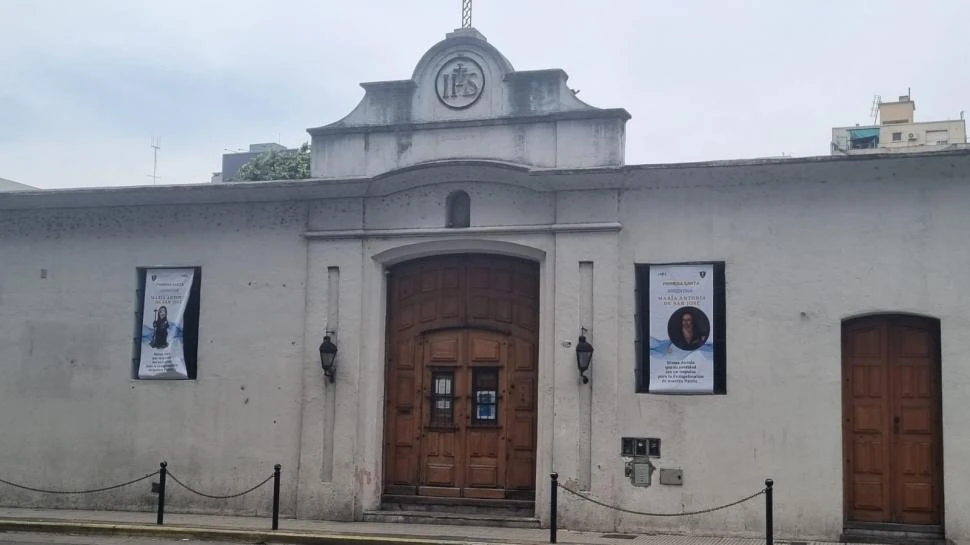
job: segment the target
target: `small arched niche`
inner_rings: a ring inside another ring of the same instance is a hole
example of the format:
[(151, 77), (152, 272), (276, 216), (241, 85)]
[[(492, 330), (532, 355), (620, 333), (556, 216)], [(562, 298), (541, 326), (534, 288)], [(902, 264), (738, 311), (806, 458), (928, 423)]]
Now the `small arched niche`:
[(470, 198), (467, 192), (461, 190), (457, 190), (450, 193), (446, 199), (446, 228), (464, 228), (470, 226)]

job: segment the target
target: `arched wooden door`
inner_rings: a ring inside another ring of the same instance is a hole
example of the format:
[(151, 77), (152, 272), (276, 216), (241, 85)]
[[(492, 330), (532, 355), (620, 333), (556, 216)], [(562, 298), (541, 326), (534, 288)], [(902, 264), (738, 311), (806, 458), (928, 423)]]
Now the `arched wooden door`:
[(530, 496), (535, 490), (538, 303), (538, 267), (534, 263), (501, 256), (456, 255), (424, 259), (399, 265), (390, 271), (385, 423), (385, 493), (478, 498), (517, 498)]
[(939, 324), (936, 320), (910, 316), (872, 316), (848, 321), (843, 324), (843, 428), (846, 521), (850, 523), (881, 523), (915, 525), (941, 525), (943, 520), (941, 392), (940, 373)]

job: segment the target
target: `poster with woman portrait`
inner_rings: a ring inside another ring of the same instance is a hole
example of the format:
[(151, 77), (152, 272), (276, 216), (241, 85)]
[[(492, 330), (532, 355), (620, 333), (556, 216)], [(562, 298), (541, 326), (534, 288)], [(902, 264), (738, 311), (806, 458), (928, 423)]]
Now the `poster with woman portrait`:
[(715, 386), (715, 283), (714, 264), (650, 265), (649, 270), (648, 312), (649, 318), (649, 392), (654, 393), (713, 393)]
[(147, 269), (145, 279), (143, 316), (141, 328), (141, 350), (138, 371), (138, 379), (188, 379), (184, 348), (184, 316), (194, 278), (194, 269)]

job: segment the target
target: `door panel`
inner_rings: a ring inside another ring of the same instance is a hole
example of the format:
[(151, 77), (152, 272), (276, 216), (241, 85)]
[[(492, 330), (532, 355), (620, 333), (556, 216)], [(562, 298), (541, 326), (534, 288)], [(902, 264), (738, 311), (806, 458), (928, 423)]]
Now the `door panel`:
[(421, 343), (425, 348), (424, 365), (425, 387), (423, 397), (426, 401), (422, 415), (421, 452), (421, 484), (425, 486), (450, 487), (460, 487), (459, 472), (459, 463), (462, 456), (462, 442), (458, 436), (461, 432), (463, 380), (462, 357), (466, 343), (464, 334), (458, 331), (447, 331), (424, 338)]
[(421, 412), (422, 377), (415, 360), (421, 361), (423, 347), (412, 338), (405, 338), (395, 343), (392, 358), (396, 363), (393, 382), (388, 384), (388, 418), (395, 424), (387, 429), (386, 450), (394, 455), (388, 457), (385, 464), (387, 485), (415, 485), (418, 478), (418, 462), (420, 455), (418, 440)]
[(919, 318), (875, 317), (848, 322), (843, 329), (843, 384), (846, 499), (846, 517), (847, 521), (910, 524), (940, 524), (942, 517), (942, 475), (938, 327), (934, 321)]
[(508, 450), (506, 456), (508, 461), (507, 476), (507, 485), (509, 489), (522, 490), (535, 490), (536, 443), (537, 373), (536, 360), (537, 348), (535, 343), (522, 340), (517, 340), (510, 350), (510, 362), (511, 374), (509, 382), (508, 395), (510, 399), (508, 405)]
[(894, 512), (894, 521), (907, 524), (939, 524), (937, 505), (937, 464), (939, 439), (936, 415), (939, 402), (936, 395), (938, 388), (935, 363), (937, 354), (935, 332), (927, 327), (900, 323), (891, 328), (893, 349), (890, 355), (891, 376), (893, 381), (894, 407), (893, 421), (895, 442), (894, 449), (893, 479), (896, 484)]
[(845, 337), (844, 357), (849, 371), (848, 406), (845, 430), (851, 448), (851, 471), (848, 476), (850, 520), (873, 522), (883, 521), (890, 516), (891, 490), (889, 476), (889, 424), (887, 417), (891, 401), (886, 385), (888, 362), (886, 328), (884, 324), (873, 324), (851, 330)]
[[(507, 355), (509, 344), (507, 337), (495, 333), (470, 330), (468, 334), (470, 338), (469, 369), (469, 413), (465, 421), (466, 433), (465, 486), (469, 488), (494, 488), (504, 490), (506, 482), (505, 437), (508, 396), (505, 390), (508, 379)], [(465, 496), (476, 497), (494, 497), (494, 494), (468, 490)]]

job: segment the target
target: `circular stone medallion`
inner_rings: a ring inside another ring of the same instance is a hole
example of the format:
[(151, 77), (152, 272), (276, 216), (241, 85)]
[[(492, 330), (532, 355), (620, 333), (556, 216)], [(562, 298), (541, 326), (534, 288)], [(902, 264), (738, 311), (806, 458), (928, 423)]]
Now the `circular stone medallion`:
[(481, 96), (484, 86), (484, 73), (480, 65), (470, 58), (461, 56), (448, 59), (438, 72), (435, 81), (436, 94), (441, 102), (446, 106), (453, 109), (464, 109), (473, 105)]

